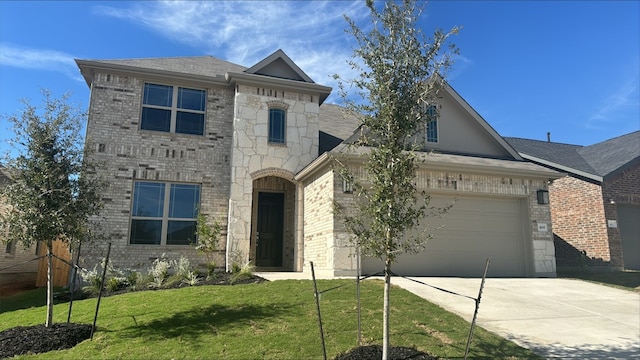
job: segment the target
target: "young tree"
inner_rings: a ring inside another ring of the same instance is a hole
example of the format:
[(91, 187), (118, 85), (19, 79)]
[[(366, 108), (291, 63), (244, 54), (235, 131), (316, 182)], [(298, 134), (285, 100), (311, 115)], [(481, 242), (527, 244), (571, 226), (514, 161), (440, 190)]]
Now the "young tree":
[(197, 250), (204, 253), (207, 263), (207, 278), (215, 277), (215, 267), (216, 265), (214, 255), (219, 246), (220, 236), (222, 232), (222, 226), (217, 219), (211, 224), (209, 224), (206, 216), (198, 211), (195, 235), (197, 235), (197, 243), (194, 244)]
[(68, 105), (68, 94), (54, 100), (48, 91), (42, 91), (44, 97), (41, 109), (23, 100), (24, 108), (20, 114), (6, 116), (13, 126), (15, 137), (12, 144), (17, 155), (9, 158), (6, 165), (12, 175), (11, 183), (4, 189), (3, 198), (9, 209), (0, 215), (0, 228), (7, 233), (5, 241), (21, 242), (26, 248), (39, 241), (46, 245), (48, 261), (47, 317), (45, 324), (48, 328), (52, 323), (53, 300), (52, 263), (52, 248), (54, 240), (59, 240), (69, 243), (82, 241), (90, 236), (89, 217), (98, 214), (102, 204), (99, 194), (104, 183), (95, 176), (94, 165), (83, 160), (83, 142), (82, 129), (87, 115), (78, 108)]
[[(345, 226), (353, 236), (354, 245), (365, 255), (377, 257), (384, 261), (383, 359), (387, 359), (389, 344), (389, 299), (391, 267), (401, 253), (424, 250), (424, 244), (431, 236), (425, 233), (411, 232), (429, 212), (429, 195), (417, 191), (415, 179), (419, 161), (415, 151), (424, 144), (420, 139), (430, 118), (437, 115), (437, 103), (438, 91), (444, 84), (444, 72), (452, 63), (451, 55), (458, 52), (454, 45), (448, 45), (447, 37), (459, 31), (456, 27), (447, 32), (437, 29), (430, 40), (422, 33), (418, 22), (422, 9), (414, 0), (393, 1), (385, 2), (380, 12), (370, 0), (368, 4), (373, 25), (371, 29), (365, 32), (350, 18), (346, 18), (350, 26), (347, 32), (355, 36), (358, 46), (354, 51), (354, 59), (348, 62), (359, 74), (358, 78), (341, 82), (340, 90), (350, 113), (361, 117), (362, 133), (355, 145), (367, 147), (368, 154), (365, 163), (365, 179), (360, 181), (351, 173), (346, 165), (337, 167), (346, 181), (351, 182), (358, 199), (351, 214), (345, 209)], [(356, 89), (358, 96), (354, 99), (347, 96), (345, 83)], [(448, 208), (434, 209), (436, 213), (444, 213)]]

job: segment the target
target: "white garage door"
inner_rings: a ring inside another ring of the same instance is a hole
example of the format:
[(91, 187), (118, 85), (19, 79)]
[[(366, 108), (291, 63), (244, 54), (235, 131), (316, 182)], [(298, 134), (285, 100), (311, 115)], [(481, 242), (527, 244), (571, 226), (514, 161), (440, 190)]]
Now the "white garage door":
[[(441, 229), (430, 231), (436, 236), (427, 243), (426, 250), (420, 254), (403, 255), (392, 266), (392, 272), (402, 275), (482, 277), (486, 258), (491, 259), (488, 276), (499, 277), (518, 277), (527, 275), (526, 252), (531, 250), (531, 245), (525, 246), (525, 241), (530, 244), (529, 237), (524, 235), (523, 201), (519, 199), (505, 198), (461, 197), (456, 202), (445, 217), (432, 219), (428, 222), (433, 225), (443, 225)], [(382, 271), (383, 267), (381, 260), (369, 258), (362, 258), (363, 275)], [(436, 206), (452, 201), (443, 198), (433, 197), (430, 205)]]

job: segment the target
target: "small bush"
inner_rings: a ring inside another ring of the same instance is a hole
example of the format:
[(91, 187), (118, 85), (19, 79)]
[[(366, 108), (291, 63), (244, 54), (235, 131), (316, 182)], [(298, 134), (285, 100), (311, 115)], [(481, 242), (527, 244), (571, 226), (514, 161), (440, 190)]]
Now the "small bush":
[(157, 289), (162, 288), (166, 281), (169, 277), (169, 270), (171, 267), (171, 262), (163, 255), (159, 258), (155, 259), (153, 263), (151, 268), (147, 269), (151, 278), (149, 283), (149, 287)]
[(194, 286), (198, 284), (201, 280), (199, 273), (196, 271), (190, 271), (182, 278), (182, 283), (186, 284), (190, 286)]
[(247, 262), (247, 263), (236, 271), (232, 271), (232, 276), (231, 274), (230, 280), (231, 284), (233, 284), (240, 281), (252, 278), (254, 274), (255, 268), (255, 267), (251, 262)]

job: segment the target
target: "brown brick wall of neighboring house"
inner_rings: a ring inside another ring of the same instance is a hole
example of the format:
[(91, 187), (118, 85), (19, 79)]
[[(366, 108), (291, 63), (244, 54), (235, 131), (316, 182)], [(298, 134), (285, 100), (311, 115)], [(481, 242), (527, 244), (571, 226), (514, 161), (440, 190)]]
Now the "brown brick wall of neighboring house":
[[(617, 206), (623, 204), (636, 205), (640, 205), (640, 164), (635, 165), (610, 178), (606, 178), (603, 185), (602, 193), (605, 215), (607, 220), (618, 220), (617, 210)], [(623, 254), (619, 227), (607, 227), (611, 256), (611, 265), (621, 269), (624, 266), (623, 259)]]
[[(574, 177), (567, 176), (556, 180), (549, 186), (551, 213), (556, 249), (556, 257), (558, 268), (569, 267), (576, 267), (599, 265), (609, 265), (611, 257), (607, 233), (606, 221), (602, 193), (600, 185), (591, 183)], [(587, 260), (580, 255), (581, 251), (586, 251)]]

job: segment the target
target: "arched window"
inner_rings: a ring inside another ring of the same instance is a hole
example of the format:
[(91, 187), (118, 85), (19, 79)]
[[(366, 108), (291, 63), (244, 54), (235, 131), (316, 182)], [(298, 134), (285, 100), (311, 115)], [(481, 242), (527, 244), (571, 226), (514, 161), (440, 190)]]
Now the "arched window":
[(275, 144), (286, 144), (286, 137), (285, 139), (286, 132), (286, 114), (285, 110), (278, 108), (269, 108), (269, 119), (268, 138), (268, 142)]
[(438, 116), (436, 106), (432, 105), (427, 108), (427, 112), (428, 118), (426, 125), (426, 141), (429, 143), (438, 143)]

